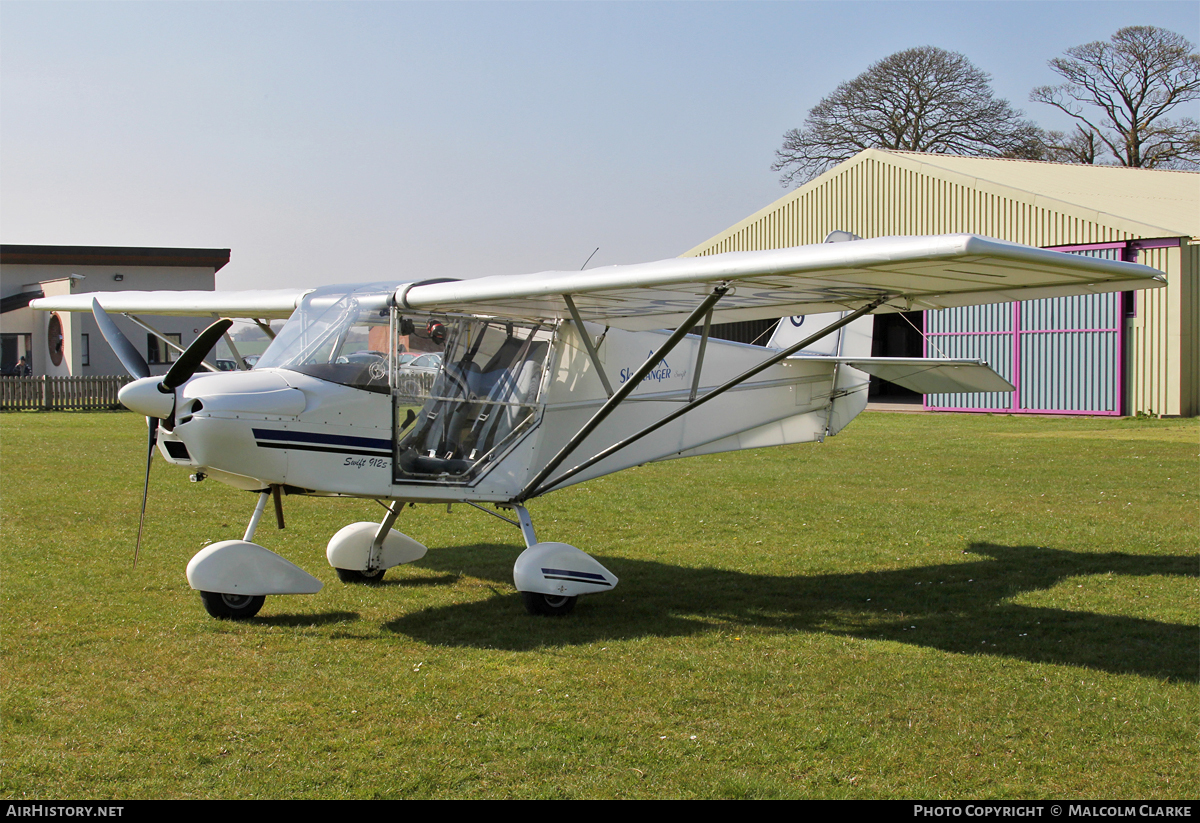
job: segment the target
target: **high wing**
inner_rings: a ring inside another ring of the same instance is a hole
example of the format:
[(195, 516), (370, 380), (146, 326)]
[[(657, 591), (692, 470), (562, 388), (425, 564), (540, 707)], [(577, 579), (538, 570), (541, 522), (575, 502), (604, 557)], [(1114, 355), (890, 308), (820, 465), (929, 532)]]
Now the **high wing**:
[[(396, 305), (409, 310), (469, 314), (533, 321), (571, 318), (568, 296), (583, 320), (627, 330), (648, 330), (679, 325), (713, 288), (726, 283), (733, 287), (714, 307), (712, 322), (732, 322), (856, 309), (884, 296), (889, 299), (874, 311), (884, 313), (1159, 287), (1166, 285), (1165, 277), (1155, 269), (1137, 264), (1066, 254), (973, 235), (949, 235), (877, 238), (764, 251), (738, 252), (578, 271), (488, 276), (449, 282), (404, 284), (395, 291)], [(34, 309), (54, 311), (90, 311), (93, 295), (107, 311), (161, 315), (287, 318), (310, 290), (108, 292), (39, 298), (30, 304)]]
[(106, 311), (162, 316), (210, 316), (239, 317), (263, 319), (287, 319), (310, 289), (281, 289), (276, 290), (218, 291), (128, 291), (85, 293), (40, 298), (31, 302), (32, 308), (47, 311), (91, 312), (92, 298), (96, 298)]
[(1061, 253), (973, 235), (951, 235), (877, 238), (764, 251), (738, 252), (578, 271), (496, 276), (450, 282), (406, 285), (396, 291), (396, 304), (414, 310), (466, 313), (525, 320), (568, 319), (571, 315), (565, 295), (572, 299), (582, 319), (628, 331), (678, 326), (712, 288), (727, 282), (734, 287), (715, 307), (712, 322), (728, 322), (856, 309), (886, 294), (890, 298), (875, 312), (884, 313), (1158, 287), (1167, 284), (1162, 273), (1142, 265)]

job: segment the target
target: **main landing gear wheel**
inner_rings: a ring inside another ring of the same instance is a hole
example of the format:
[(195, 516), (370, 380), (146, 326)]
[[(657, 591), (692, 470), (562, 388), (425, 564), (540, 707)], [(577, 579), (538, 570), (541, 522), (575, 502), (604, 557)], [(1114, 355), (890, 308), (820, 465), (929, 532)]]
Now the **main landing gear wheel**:
[(578, 597), (553, 595), (529, 592), (521, 592), (525, 607), (529, 614), (541, 616), (553, 616), (560, 617), (569, 614), (575, 606)]
[(241, 620), (250, 619), (257, 615), (265, 602), (265, 595), (255, 595), (257, 596), (220, 593), (201, 591), (200, 595), (206, 611), (213, 617), (218, 619)]
[(377, 569), (373, 571), (361, 571), (348, 569), (336, 568), (335, 570), (340, 581), (347, 583), (363, 583), (368, 584), (381, 582), (386, 571), (386, 569)]

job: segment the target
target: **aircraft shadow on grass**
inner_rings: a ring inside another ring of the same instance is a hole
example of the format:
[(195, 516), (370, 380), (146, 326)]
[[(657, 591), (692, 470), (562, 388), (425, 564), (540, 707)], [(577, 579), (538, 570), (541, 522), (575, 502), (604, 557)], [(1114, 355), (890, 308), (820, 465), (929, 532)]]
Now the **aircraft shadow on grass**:
[[(1194, 682), (1200, 679), (1200, 633), (1196, 626), (1090, 612), (1018, 605), (1009, 601), (1020, 594), (1049, 589), (1068, 578), (1110, 574), (1135, 577), (1154, 575), (1198, 577), (1196, 557), (1080, 553), (1046, 548), (972, 543), (968, 553), (981, 556), (978, 561), (875, 572), (801, 576), (769, 576), (714, 569), (691, 569), (648, 561), (598, 558), (623, 581), (611, 595), (581, 598), (574, 614), (564, 619), (526, 617), (515, 592), (471, 603), (421, 611), (387, 623), (386, 629), (432, 643), (522, 650), (644, 636), (680, 636), (710, 631), (724, 623), (911, 643), (955, 653), (1000, 655), (1033, 662), (1076, 665), (1107, 671)], [(509, 587), (512, 547), (478, 545), (432, 551), (418, 565), (452, 580), (461, 569)]]

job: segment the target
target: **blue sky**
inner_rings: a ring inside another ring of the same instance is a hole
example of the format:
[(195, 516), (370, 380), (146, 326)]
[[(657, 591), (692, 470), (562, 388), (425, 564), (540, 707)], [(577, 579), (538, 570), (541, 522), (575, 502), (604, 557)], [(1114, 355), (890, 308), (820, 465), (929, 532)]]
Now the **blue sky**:
[(651, 3), (181, 2), (5, 2), (0, 3), (0, 240), (6, 243), (229, 247), (233, 260), (218, 276), (218, 288), (282, 287), (387, 279), (403, 280), (578, 268), (597, 245), (593, 266), (674, 257), (784, 194), (770, 165), (782, 138), (821, 97), (890, 53), (924, 44), (960, 52), (992, 76), (995, 91), (1049, 129), (1068, 125), (1048, 107), (1027, 102), (1030, 88), (1058, 80), (1045, 63), (1071, 46), (1105, 38), (1125, 25), (1158, 25), (1200, 41), (1200, 7), (1194, 2), (692, 2)]

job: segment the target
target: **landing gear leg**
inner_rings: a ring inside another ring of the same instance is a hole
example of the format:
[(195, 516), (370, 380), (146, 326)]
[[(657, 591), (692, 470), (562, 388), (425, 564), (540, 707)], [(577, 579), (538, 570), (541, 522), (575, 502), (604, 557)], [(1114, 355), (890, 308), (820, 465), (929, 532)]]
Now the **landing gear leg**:
[(256, 531), (265, 509), (267, 503), (271, 496), (270, 489), (260, 492), (256, 507), (245, 532), (243, 539), (246, 542), (252, 542)]

